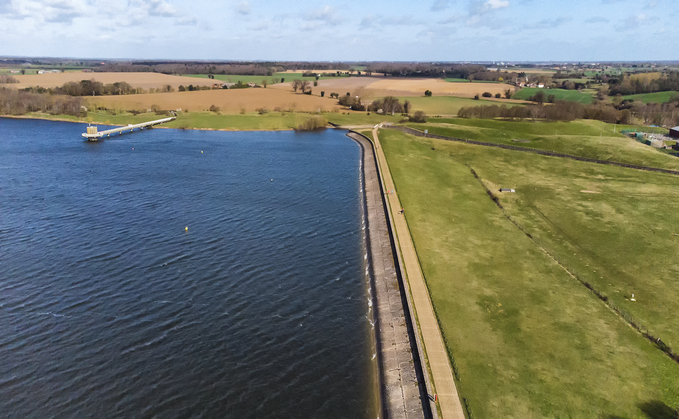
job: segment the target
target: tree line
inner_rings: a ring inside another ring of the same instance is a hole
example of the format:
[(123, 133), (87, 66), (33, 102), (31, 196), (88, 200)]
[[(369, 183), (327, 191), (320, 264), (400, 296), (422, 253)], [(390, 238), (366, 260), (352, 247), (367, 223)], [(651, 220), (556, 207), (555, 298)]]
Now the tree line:
[(461, 108), (458, 112), (458, 116), (464, 118), (500, 119), (512, 120), (539, 119), (549, 121), (572, 121), (578, 119), (587, 119), (598, 120), (609, 123), (633, 124), (641, 122), (646, 125), (671, 126), (679, 125), (679, 104), (675, 103), (656, 104), (652, 103), (646, 104), (638, 103), (634, 106), (618, 108), (609, 104), (599, 103), (587, 105), (570, 101), (557, 101), (552, 105), (545, 106), (535, 105), (507, 107), (506, 105), (497, 105), (466, 107)]
[(82, 98), (63, 95), (53, 95), (41, 94), (0, 87), (0, 114), (9, 115), (23, 115), (30, 112), (42, 112), (57, 115), (63, 114), (77, 116), (85, 116), (87, 112)]
[(61, 86), (53, 88), (44, 88), (39, 86), (22, 89), (22, 91), (32, 93), (57, 95), (80, 96), (126, 95), (132, 94), (173, 92), (174, 88), (170, 85), (165, 85), (158, 88), (152, 88), (148, 91), (138, 87), (134, 87), (124, 81), (106, 84), (93, 80), (83, 80), (79, 82), (69, 82), (65, 83)]
[(661, 74), (659, 78), (655, 79), (650, 79), (642, 77), (634, 77), (626, 75), (608, 78), (609, 88), (609, 95), (625, 95), (673, 91), (679, 91), (679, 72), (669, 72), (665, 74)]

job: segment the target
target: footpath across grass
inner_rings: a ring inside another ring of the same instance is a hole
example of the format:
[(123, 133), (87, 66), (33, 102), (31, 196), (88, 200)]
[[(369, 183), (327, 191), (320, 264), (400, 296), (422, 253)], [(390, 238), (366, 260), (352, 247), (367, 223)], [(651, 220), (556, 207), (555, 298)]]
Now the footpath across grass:
[(546, 103), (548, 96), (553, 95), (555, 96), (555, 100), (562, 100), (578, 102), (585, 104), (589, 104), (593, 102), (593, 95), (586, 93), (582, 93), (576, 90), (554, 89), (524, 88), (517, 91), (513, 96), (514, 99), (526, 100), (530, 100), (530, 98), (539, 92), (543, 92), (545, 101)]
[[(679, 209), (678, 177), (504, 150), (409, 136), (395, 130), (380, 130), (380, 136), (406, 215), (441, 327), (459, 376), (459, 388), (476, 418), (531, 418), (649, 418), (646, 413), (655, 408), (673, 409), (679, 406), (679, 365), (631, 328), (604, 303), (554, 261), (552, 254), (597, 287), (606, 285), (605, 294), (643, 320), (662, 337), (674, 343), (679, 324), (672, 313), (679, 300), (676, 267), (673, 261), (672, 233), (679, 233), (679, 222), (666, 219)], [(498, 196), (506, 214), (492, 201), (483, 186), (496, 192), (501, 187), (515, 188), (517, 193)], [(505, 216), (509, 215), (540, 242), (531, 239)], [(631, 292), (641, 299), (631, 302)]]
[[(433, 134), (522, 147), (532, 148), (594, 159), (661, 168), (679, 170), (679, 159), (640, 143), (620, 133), (623, 128), (633, 128), (629, 126), (617, 126), (593, 120), (584, 120), (569, 122), (551, 122), (511, 121), (455, 118), (457, 119), (431, 119), (425, 124), (406, 124), (411, 127), (422, 131), (426, 129)], [(666, 132), (665, 128), (660, 130)]]

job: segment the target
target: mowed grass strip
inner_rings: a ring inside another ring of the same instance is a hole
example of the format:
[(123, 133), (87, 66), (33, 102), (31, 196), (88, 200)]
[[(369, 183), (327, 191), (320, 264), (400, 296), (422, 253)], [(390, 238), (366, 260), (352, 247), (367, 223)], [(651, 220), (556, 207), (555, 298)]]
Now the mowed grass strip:
[(578, 92), (577, 90), (553, 89), (527, 88), (523, 88), (515, 93), (513, 97), (515, 99), (527, 100), (539, 92), (543, 92), (545, 96), (545, 103), (547, 100), (547, 96), (554, 95), (556, 100), (561, 100), (572, 101), (587, 104), (592, 103), (593, 97), (591, 94)]
[[(475, 418), (619, 417), (647, 418), (642, 409), (652, 406), (671, 407), (679, 405), (679, 366), (632, 329), (583, 286), (571, 277), (504, 216), (471, 173), (467, 163), (484, 176), (488, 167), (500, 162), (499, 173), (511, 172), (514, 167), (539, 168), (548, 171), (561, 163), (558, 159), (529, 154), (414, 137), (395, 131), (381, 129), (380, 136), (407, 218), (442, 330), (459, 372), (461, 396), (468, 399)], [(586, 163), (569, 161), (562, 171), (584, 170)], [(544, 172), (535, 172), (536, 179)], [(613, 175), (604, 171), (600, 176)], [(600, 170), (613, 168), (596, 166)]]
[(538, 122), (456, 118), (458, 119), (431, 119), (425, 124), (406, 124), (411, 127), (423, 131), (427, 129), (432, 134), (544, 150), (587, 158), (668, 169), (679, 170), (679, 160), (675, 157), (668, 155), (619, 133), (622, 128), (627, 128), (592, 120), (584, 120), (569, 122)]

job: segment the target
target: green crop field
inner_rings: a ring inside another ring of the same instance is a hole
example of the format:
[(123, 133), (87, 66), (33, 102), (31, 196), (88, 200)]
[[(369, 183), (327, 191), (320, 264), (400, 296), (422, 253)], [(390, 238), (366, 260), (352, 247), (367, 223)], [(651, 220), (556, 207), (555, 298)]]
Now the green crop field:
[(668, 91), (666, 92), (660, 92), (644, 94), (639, 94), (623, 96), (623, 99), (631, 99), (645, 103), (668, 103), (671, 99), (679, 100), (679, 92), (675, 91)]
[(429, 97), (398, 97), (401, 104), (407, 100), (411, 102), (412, 106), (411, 115), (414, 111), (421, 110), (430, 116), (439, 115), (457, 115), (459, 108), (473, 106), (496, 105), (517, 106), (522, 106), (522, 104), (509, 102), (505, 103), (501, 101), (477, 100), (467, 98), (463, 98), (451, 96), (433, 96)]
[[(447, 136), (551, 151), (583, 157), (638, 165), (642, 165), (679, 170), (679, 160), (621, 134), (620, 129), (635, 127), (629, 126), (616, 126), (593, 120), (582, 120), (570, 122), (529, 122), (455, 118), (457, 119), (430, 119), (427, 124), (407, 124), (413, 128), (421, 130), (428, 129), (429, 133)], [(657, 131), (668, 132), (661, 128)], [(649, 129), (647, 126), (640, 129)]]
[[(586, 281), (608, 298), (608, 303), (624, 310), (674, 349), (679, 348), (679, 322), (675, 312), (679, 299), (679, 272), (675, 254), (679, 220), (672, 215), (679, 211), (679, 177), (499, 149), (409, 136), (394, 130), (380, 130), (380, 138), (389, 163), (448, 348), (459, 374), (458, 389), (477, 418), (658, 418), (656, 412), (668, 412), (679, 406), (679, 365), (631, 327), (577, 279)], [(504, 212), (491, 200), (483, 186), (496, 192)], [(499, 187), (516, 188), (516, 193), (499, 195)]]
[(590, 94), (582, 93), (575, 90), (553, 89), (523, 88), (515, 93), (513, 97), (514, 99), (527, 100), (538, 92), (542, 91), (545, 95), (545, 102), (547, 102), (547, 96), (554, 95), (556, 100), (563, 100), (579, 102), (585, 104), (592, 103), (594, 97)]

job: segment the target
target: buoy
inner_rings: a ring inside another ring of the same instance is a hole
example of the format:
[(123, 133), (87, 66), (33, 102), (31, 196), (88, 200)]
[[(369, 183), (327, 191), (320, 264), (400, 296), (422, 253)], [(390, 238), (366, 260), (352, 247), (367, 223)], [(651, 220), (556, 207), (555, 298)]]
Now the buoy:
[(185, 227), (185, 231), (188, 231), (188, 227)]
[(202, 149), (201, 151), (201, 155), (203, 153)]
[(273, 179), (271, 179), (271, 182), (273, 182)]

